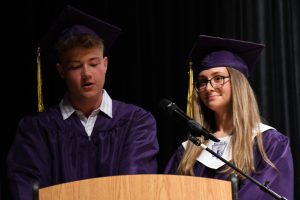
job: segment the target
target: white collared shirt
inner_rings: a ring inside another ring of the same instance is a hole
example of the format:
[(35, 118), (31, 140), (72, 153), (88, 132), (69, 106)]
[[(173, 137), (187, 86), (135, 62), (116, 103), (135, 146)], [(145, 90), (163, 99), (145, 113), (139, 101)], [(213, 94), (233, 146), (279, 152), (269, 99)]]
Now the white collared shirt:
[[(225, 159), (225, 160), (230, 161), (232, 157), (231, 150), (231, 137), (233, 136), (225, 136), (217, 139), (221, 140), (219, 142), (215, 142), (211, 140), (208, 140), (208, 142), (206, 145), (207, 147), (215, 152), (220, 156)], [(208, 167), (213, 169), (217, 169), (224, 165), (225, 163), (207, 151), (203, 150), (196, 160), (200, 162), (204, 165)], [(272, 127), (261, 123), (258, 127), (260, 131), (261, 133), (270, 129), (276, 129)], [(182, 143), (183, 147), (186, 149), (188, 140)], [(257, 131), (256, 132), (254, 128), (253, 133), (253, 139), (256, 135)]]
[(60, 102), (59, 105), (61, 112), (62, 116), (64, 120), (68, 118), (69, 118), (75, 111), (78, 116), (85, 129), (88, 136), (91, 136), (92, 131), (96, 120), (97, 119), (97, 115), (100, 111), (104, 113), (110, 117), (110, 118), (114, 117), (112, 115), (112, 100), (106, 91), (106, 90), (103, 89), (103, 95), (101, 104), (98, 108), (94, 110), (88, 118), (80, 111), (79, 110), (75, 110), (70, 103), (66, 95), (64, 97)]

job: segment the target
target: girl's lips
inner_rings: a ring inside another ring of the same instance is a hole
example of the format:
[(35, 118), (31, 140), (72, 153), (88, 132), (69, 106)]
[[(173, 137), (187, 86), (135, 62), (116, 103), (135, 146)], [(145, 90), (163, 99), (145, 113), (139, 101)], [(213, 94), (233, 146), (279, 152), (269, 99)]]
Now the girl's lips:
[(206, 98), (209, 100), (213, 100), (217, 98), (217, 97), (221, 95), (210, 95)]

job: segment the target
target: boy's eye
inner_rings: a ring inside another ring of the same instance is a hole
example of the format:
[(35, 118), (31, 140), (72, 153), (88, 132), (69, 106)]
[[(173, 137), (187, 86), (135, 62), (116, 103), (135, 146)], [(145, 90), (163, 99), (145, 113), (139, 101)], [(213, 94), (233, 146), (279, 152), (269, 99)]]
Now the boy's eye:
[(94, 67), (98, 66), (99, 63), (91, 63), (90, 66)]

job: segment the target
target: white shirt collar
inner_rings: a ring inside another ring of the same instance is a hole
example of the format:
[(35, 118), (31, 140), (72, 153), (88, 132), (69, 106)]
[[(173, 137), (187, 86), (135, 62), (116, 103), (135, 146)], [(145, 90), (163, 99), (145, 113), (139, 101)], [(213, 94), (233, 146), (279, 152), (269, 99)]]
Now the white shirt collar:
[[(211, 140), (210, 139), (206, 145), (209, 149), (210, 149), (216, 152), (216, 151), (220, 150), (220, 156), (225, 159), (225, 160), (230, 161), (232, 157), (231, 150), (231, 136), (224, 136), (226, 137), (218, 138), (219, 140), (220, 138), (220, 142), (215, 142)], [(207, 151), (203, 150), (196, 160), (200, 162), (204, 165), (208, 167), (213, 169), (217, 169), (224, 165), (225, 165), (225, 163)], [(258, 127), (261, 133), (262, 132), (272, 129), (276, 129), (272, 127), (261, 123), (260, 123)], [(182, 143), (183, 147), (186, 149), (188, 140)], [(253, 138), (255, 137), (257, 133), (254, 128), (253, 133)]]
[[(106, 90), (103, 89), (103, 95), (101, 104), (99, 108), (98, 108), (94, 110), (99, 110), (106, 114), (107, 115), (111, 118), (113, 117), (112, 114), (112, 100), (111, 98), (106, 91)], [(72, 106), (69, 101), (66, 94), (60, 102), (59, 105), (61, 112), (62, 115), (64, 120), (70, 117), (76, 111)]]

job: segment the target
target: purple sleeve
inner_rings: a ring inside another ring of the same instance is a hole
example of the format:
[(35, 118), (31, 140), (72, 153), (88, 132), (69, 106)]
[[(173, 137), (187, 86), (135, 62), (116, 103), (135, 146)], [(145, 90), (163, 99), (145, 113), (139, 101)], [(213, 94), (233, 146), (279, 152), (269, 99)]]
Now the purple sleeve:
[(182, 145), (180, 145), (177, 149), (175, 153), (174, 152), (167, 164), (164, 170), (164, 174), (176, 174), (177, 169), (179, 165), (181, 159), (184, 151), (184, 149)]
[(7, 169), (11, 193), (13, 199), (32, 200), (32, 186), (37, 180), (42, 186), (50, 184), (46, 181), (50, 179), (50, 175), (49, 154), (45, 141), (42, 136), (37, 130), (37, 126), (30, 118), (26, 118), (21, 120), (17, 131), (15, 141), (11, 148), (7, 158)]
[[(257, 171), (251, 176), (257, 180), (263, 184), (267, 181), (268, 183), (268, 187), (279, 195), (284, 197), (289, 200), (293, 200), (293, 189), (294, 185), (293, 174), (293, 161), (288, 138), (275, 130), (270, 130), (263, 133), (264, 148), (266, 152), (268, 157), (273, 163), (276, 166), (277, 170), (274, 169), (270, 166), (264, 163), (260, 156), (259, 156), (256, 147), (254, 150), (254, 154), (256, 161), (256, 165)], [(271, 195), (266, 193), (261, 190), (253, 183), (247, 180), (241, 184), (241, 188), (239, 192), (239, 200), (271, 200), (275, 199)]]
[(131, 125), (129, 126), (128, 135), (124, 144), (124, 148), (121, 157), (120, 165), (119, 170), (120, 168), (119, 174), (153, 174), (157, 173), (157, 162), (156, 157), (159, 149), (156, 132), (156, 122), (154, 118), (151, 113), (140, 110), (136, 112), (134, 118), (131, 122)]

